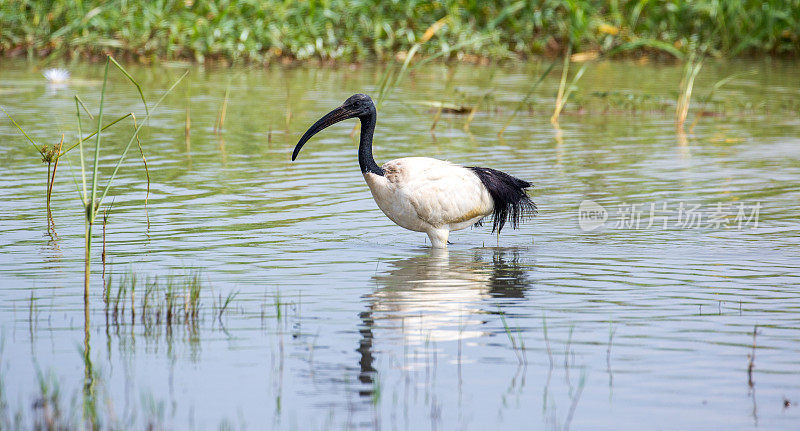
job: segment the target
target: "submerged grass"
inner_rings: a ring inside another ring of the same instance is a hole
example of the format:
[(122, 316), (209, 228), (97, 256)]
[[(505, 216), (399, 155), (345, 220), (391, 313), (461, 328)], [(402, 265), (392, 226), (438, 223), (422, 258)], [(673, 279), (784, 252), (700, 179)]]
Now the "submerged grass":
[[(88, 304), (88, 293), (90, 277), (90, 261), (92, 228), (103, 201), (109, 190), (131, 145), (135, 140), (140, 151), (148, 182), (148, 196), (149, 194), (149, 170), (147, 166), (146, 158), (139, 139), (139, 133), (151, 114), (141, 86), (113, 57), (107, 56), (97, 118), (97, 130), (84, 138), (82, 128), (81, 108), (91, 119), (95, 119), (80, 97), (74, 95), (78, 132), (78, 142), (63, 151), (63, 137), (57, 146), (38, 145), (32, 137), (3, 109), (6, 115), (37, 151), (44, 162), (48, 164), (46, 194), (47, 208), (49, 217), (50, 201), (55, 174), (60, 158), (73, 149), (77, 147), (79, 151), (81, 180), (78, 190), (85, 212), (86, 223), (85, 236), (85, 266), (84, 299)], [(137, 124), (134, 113), (125, 114), (104, 126), (103, 117), (109, 69), (112, 64), (135, 86), (140, 96), (146, 114), (142, 122)], [(98, 173), (100, 165), (101, 132), (128, 117), (132, 117), (134, 130), (130, 139), (119, 156), (105, 187), (98, 190)], [(93, 163), (91, 167), (91, 185), (87, 187), (87, 165), (84, 159), (83, 142), (93, 137), (95, 138), (95, 145)], [(186, 75), (186, 72), (162, 96), (153, 106), (155, 109)], [(49, 169), (52, 163), (54, 169)]]
[[(212, 325), (217, 322), (224, 331), (224, 318), (234, 315), (239, 318), (257, 318), (263, 323), (272, 318), (279, 323), (287, 317), (284, 309), (288, 306), (297, 307), (297, 303), (283, 302), (279, 294), (264, 296), (257, 311), (247, 309), (239, 298), (240, 291), (232, 291), (225, 294), (213, 292), (213, 287), (204, 281), (200, 270), (189, 269), (183, 274), (160, 276), (144, 275), (129, 271), (118, 274), (110, 273), (106, 279), (103, 296), (104, 311), (107, 327), (117, 329), (122, 326), (139, 327), (145, 335), (155, 334), (161, 330), (171, 331), (176, 328), (184, 326), (189, 333), (197, 333), (203, 324)], [(265, 313), (271, 299), (273, 302), (274, 316)], [(293, 316), (299, 323), (300, 317), (299, 312)]]
[[(52, 0), (26, 0), (0, 3), (0, 55), (25, 55), (29, 57), (93, 56), (109, 52), (149, 63), (153, 58), (268, 62), (280, 58), (358, 61), (370, 58), (390, 59), (400, 52), (427, 56), (439, 53), (469, 61), (484, 58), (497, 59), (562, 52), (570, 41), (576, 50), (612, 52), (619, 48), (640, 50), (680, 50), (693, 39), (705, 41), (713, 55), (769, 54), (788, 55), (800, 54), (800, 0), (777, 0), (734, 2), (707, 0), (675, 0), (671, 2), (575, 0), (515, 0), (430, 2), (419, 0), (400, 2), (333, 0), (322, 2), (287, 2), (254, 0), (197, 2), (178, 0), (151, 2), (139, 0), (86, 1)], [(435, 35), (420, 31), (436, 26)], [(421, 39), (429, 35), (430, 43), (418, 45)]]
[[(520, 365), (527, 365), (528, 361), (527, 360), (526, 350), (522, 333), (518, 328), (512, 331), (507, 322), (504, 312), (498, 311), (504, 330), (511, 343), (513, 349)], [(517, 337), (514, 336), (513, 332), (517, 332)]]
[(0, 374), (0, 430), (46, 430), (50, 431), (73, 430), (106, 430), (137, 429), (143, 421), (143, 429), (167, 429), (162, 418), (147, 409), (145, 395), (152, 398), (152, 394), (143, 394), (141, 404), (135, 401), (137, 397), (127, 394), (123, 410), (117, 410), (123, 403), (115, 403), (112, 392), (109, 388), (107, 379), (93, 368), (87, 351), (78, 349), (86, 367), (86, 381), (81, 389), (65, 390), (61, 388), (62, 381), (52, 369), (43, 371), (37, 368), (36, 373), (37, 389), (28, 399), (16, 400), (12, 404), (5, 399), (6, 383)]
[[(152, 277), (147, 276), (143, 279), (134, 272), (126, 272), (117, 277), (110, 274), (106, 282), (104, 297), (106, 324), (113, 327), (118, 327), (125, 324), (142, 326), (145, 335), (152, 334), (158, 327), (170, 331), (177, 326), (184, 326), (192, 333), (197, 332), (198, 326), (203, 319), (202, 297), (209, 294), (211, 288), (203, 284), (200, 271), (191, 271), (182, 276)], [(212, 317), (220, 320), (237, 294), (227, 295), (225, 302), (212, 308)], [(136, 297), (137, 286), (143, 288), (143, 293)]]

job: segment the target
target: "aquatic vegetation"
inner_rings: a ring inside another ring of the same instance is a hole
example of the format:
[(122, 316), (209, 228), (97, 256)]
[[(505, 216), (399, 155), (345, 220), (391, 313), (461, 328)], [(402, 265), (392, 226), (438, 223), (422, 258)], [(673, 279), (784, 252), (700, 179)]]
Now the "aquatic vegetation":
[[(127, 153), (134, 141), (138, 143), (141, 151), (141, 146), (138, 139), (140, 131), (151, 115), (151, 109), (157, 108), (164, 99), (180, 82), (188, 72), (184, 73), (161, 97), (153, 106), (149, 109), (141, 87), (122, 66), (109, 56), (106, 62), (102, 89), (100, 94), (99, 111), (97, 118), (97, 130), (95, 134), (95, 145), (91, 179), (91, 187), (87, 191), (87, 176), (82, 144), (84, 139), (80, 138), (78, 144), (81, 165), (81, 179), (82, 189), (79, 191), (82, 203), (85, 209), (85, 237), (84, 294), (85, 302), (88, 303), (90, 275), (90, 263), (92, 230), (96, 217), (103, 202), (108, 193), (112, 183), (118, 172)], [(137, 125), (134, 119), (134, 130), (130, 139), (119, 156), (105, 187), (102, 191), (98, 190), (98, 173), (100, 162), (100, 154), (101, 140), (103, 128), (102, 124), (108, 77), (109, 67), (112, 63), (135, 85), (141, 97), (146, 113), (142, 122)], [(79, 103), (80, 99), (76, 95), (76, 114), (78, 122), (78, 134), (82, 137), (81, 114)], [(144, 154), (142, 150), (143, 161), (146, 165)]]
[(511, 122), (528, 102), (531, 97), (539, 86), (549, 74), (556, 64), (556, 60), (554, 60), (546, 70), (540, 74), (537, 80), (532, 85), (525, 95), (517, 105), (498, 133), (501, 138), (505, 131)]
[(185, 121), (184, 128), (184, 136), (185, 150), (188, 158), (191, 158), (191, 113), (190, 115), (191, 95), (190, 97), (191, 91), (190, 84), (187, 82), (186, 91)]
[[(214, 134), (218, 136), (221, 134), (224, 127), (226, 117), (227, 109), (230, 93), (230, 89), (231, 81), (229, 80), (221, 106), (218, 112), (214, 127)], [(188, 103), (187, 105), (187, 111), (188, 109)]]
[(684, 124), (686, 120), (690, 106), (691, 98), (694, 86), (694, 82), (702, 67), (703, 61), (703, 57), (693, 52), (690, 56), (685, 65), (684, 74), (680, 86), (680, 92), (676, 106), (676, 111), (675, 118), (676, 126), (679, 132), (683, 132)]
[[(105, 66), (104, 75), (96, 123), (97, 131), (88, 137), (83, 138), (81, 108), (91, 119), (95, 119), (79, 96), (74, 96), (78, 130), (78, 143), (63, 151), (63, 136), (58, 146), (50, 147), (45, 146), (39, 147), (36, 143), (13, 118), (6, 114), (17, 128), (37, 150), (42, 157), (43, 162), (48, 163), (48, 178), (46, 191), (48, 220), (50, 220), (50, 199), (58, 161), (64, 154), (77, 147), (80, 160), (80, 185), (76, 184), (84, 211), (85, 222), (84, 239), (84, 290), (83, 295), (84, 311), (85, 344), (88, 352), (90, 332), (89, 318), (91, 265), (92, 229), (103, 202), (132, 144), (136, 142), (141, 154), (147, 176), (149, 196), (149, 173), (145, 156), (139, 138), (139, 132), (151, 115), (151, 110), (148, 106), (141, 86), (113, 57), (107, 56)], [(112, 63), (136, 88), (143, 104), (146, 115), (141, 123), (137, 123), (134, 113), (126, 114), (104, 127), (103, 120), (109, 68)], [(103, 130), (129, 116), (133, 119), (134, 130), (127, 144), (119, 155), (106, 185), (102, 190), (98, 188), (99, 177), (101, 140)], [(91, 170), (91, 179), (87, 185), (87, 164), (84, 157), (83, 142), (91, 136), (95, 137), (94, 155)], [(106, 226), (109, 208), (103, 209), (103, 251), (102, 256), (103, 272), (105, 275), (106, 247)], [(121, 284), (114, 302), (114, 319), (118, 316), (120, 300), (126, 291)], [(154, 110), (185, 76), (186, 71), (162, 96), (152, 107)], [(110, 288), (108, 284), (103, 295), (108, 307), (110, 300)], [(130, 287), (132, 302), (135, 292), (135, 278)], [(50, 167), (53, 163), (52, 173)], [(132, 317), (134, 312), (132, 307)]]
[[(483, 58), (502, 59), (563, 52), (568, 43), (579, 51), (612, 52), (618, 48), (648, 51), (670, 49), (678, 53), (694, 38), (708, 42), (712, 56), (755, 54), (797, 55), (800, 51), (800, 1), (724, 2), (710, 0), (659, 2), (575, 1), (553, 0), (529, 1), (500, 0), (489, 2), (462, 0), (450, 2), (396, 2), (337, 0), (322, 2), (286, 2), (249, 0), (236, 2), (171, 1), (156, 3), (141, 1), (116, 2), (51, 0), (45, 1), (26, 0), (0, 3), (0, 55), (25, 55), (29, 57), (92, 56), (108, 52), (149, 63), (155, 58), (267, 62), (282, 58), (357, 61), (369, 58), (390, 59), (402, 53), (411, 58), (416, 51), (423, 56), (438, 54), (473, 62)], [(429, 43), (417, 45), (427, 34), (420, 30), (438, 26)]]
[[(527, 365), (528, 361), (523, 337), (521, 332), (518, 327), (513, 330), (509, 327), (504, 311), (498, 311), (504, 331), (508, 338), (518, 360), (521, 365)], [(518, 333), (515, 338), (514, 333)]]
[(4, 108), (0, 107), (5, 114), (17, 129), (20, 131), (36, 150), (41, 158), (42, 162), (47, 164), (46, 201), (48, 220), (50, 219), (50, 205), (53, 185), (55, 180), (55, 175), (64, 141), (64, 135), (62, 134), (61, 139), (57, 145), (48, 145), (46, 144), (39, 146), (17, 122), (13, 118)]
[[(150, 393), (143, 394), (142, 402), (129, 405), (114, 399), (105, 376), (92, 370), (90, 360), (87, 369), (91, 374), (90, 386), (74, 391), (61, 388), (63, 381), (52, 369), (36, 371), (37, 391), (28, 398), (11, 403), (1, 396), (6, 393), (6, 382), (0, 377), (0, 429), (9, 430), (19, 430), (30, 429), (34, 430), (111, 429), (133, 429), (142, 421), (146, 429), (165, 429), (165, 418), (162, 412), (152, 407), (155, 403), (155, 395)], [(86, 359), (85, 351), (78, 352)]]
[[(170, 331), (177, 326), (183, 326), (191, 333), (196, 333), (202, 322), (216, 320), (222, 324), (223, 318), (231, 309), (239, 292), (234, 291), (225, 296), (220, 295), (218, 303), (215, 299), (206, 314), (202, 306), (203, 298), (213, 298), (212, 288), (202, 281), (202, 273), (198, 270), (188, 270), (185, 274), (162, 277), (142, 275), (129, 271), (117, 276), (110, 274), (106, 280), (103, 295), (106, 320), (106, 326), (118, 328), (123, 325), (142, 328), (145, 335), (153, 334), (158, 327)], [(144, 292), (137, 297), (135, 291), (140, 284)], [(248, 316), (254, 313), (244, 313)]]
[(550, 120), (553, 125), (557, 125), (559, 116), (564, 107), (569, 99), (569, 97), (576, 88), (577, 83), (586, 71), (587, 63), (584, 63), (578, 71), (573, 77), (569, 85), (567, 85), (567, 79), (572, 55), (569, 49), (563, 59), (562, 75), (560, 81), (555, 103), (555, 108)]

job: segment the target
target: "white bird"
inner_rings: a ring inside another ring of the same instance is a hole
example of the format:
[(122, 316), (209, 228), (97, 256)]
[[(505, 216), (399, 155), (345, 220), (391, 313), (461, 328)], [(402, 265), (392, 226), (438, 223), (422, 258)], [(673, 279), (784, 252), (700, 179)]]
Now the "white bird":
[(448, 243), (449, 232), (481, 224), (484, 217), (493, 214), (493, 231), (500, 232), (508, 220), (514, 229), (525, 216), (535, 214), (537, 208), (525, 191), (531, 183), (494, 169), (477, 167), (466, 167), (436, 159), (424, 157), (410, 157), (395, 159), (378, 167), (372, 155), (372, 143), (377, 114), (375, 106), (370, 97), (364, 94), (355, 94), (346, 100), (343, 105), (326, 114), (307, 130), (294, 149), (292, 156), (293, 162), (305, 143), (314, 135), (329, 126), (349, 118), (358, 118), (361, 122), (361, 130), (358, 157), (362, 173), (376, 203), (386, 216), (399, 226), (414, 231), (427, 233), (434, 248), (445, 248)]

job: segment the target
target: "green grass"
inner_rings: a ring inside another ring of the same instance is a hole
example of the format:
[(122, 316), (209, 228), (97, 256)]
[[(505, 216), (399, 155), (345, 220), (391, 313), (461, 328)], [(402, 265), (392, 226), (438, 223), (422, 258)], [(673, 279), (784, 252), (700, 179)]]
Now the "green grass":
[[(163, 324), (168, 329), (175, 325), (185, 325), (191, 330), (196, 330), (201, 318), (201, 306), (202, 292), (207, 289), (202, 282), (200, 271), (192, 271), (182, 276), (169, 276), (165, 278), (149, 277), (139, 280), (135, 272), (126, 272), (115, 278), (112, 274), (106, 279), (104, 301), (107, 323), (116, 326), (128, 323), (134, 325), (141, 323), (146, 334), (152, 332), (153, 327)], [(221, 317), (236, 295), (235, 293), (228, 296), (222, 308), (214, 313), (214, 317)], [(135, 296), (137, 285), (141, 285), (144, 294)], [(116, 289), (112, 286), (116, 283)]]
[[(414, 49), (422, 56), (440, 55), (468, 61), (508, 59), (535, 55), (564, 53), (570, 45), (574, 52), (594, 50), (604, 53), (637, 50), (679, 53), (698, 43), (713, 56), (768, 55), (796, 55), (800, 53), (800, 0), (732, 1), (703, 0), (609, 1), (575, 0), (497, 0), (403, 1), (347, 0), (268, 1), (116, 0), (109, 1), (23, 0), (0, 3), (0, 56), (26, 55), (30, 58), (97, 57), (109, 53), (141, 61), (186, 59), (267, 62), (283, 58), (355, 61), (393, 58)], [(442, 23), (433, 35), (425, 33), (436, 22)]]
[[(78, 126), (78, 148), (80, 159), (82, 189), (78, 186), (78, 192), (85, 211), (85, 230), (84, 303), (87, 310), (86, 317), (88, 319), (89, 294), (92, 235), (92, 228), (101, 206), (108, 193), (124, 159), (135, 140), (142, 154), (143, 161), (147, 171), (145, 158), (138, 138), (140, 130), (147, 122), (151, 114), (140, 85), (113, 57), (107, 56), (105, 70), (99, 105), (99, 112), (97, 116), (97, 124), (94, 154), (91, 173), (91, 187), (87, 187), (87, 170), (84, 158), (82, 132), (81, 107), (85, 107), (80, 98), (75, 94), (76, 115)], [(133, 114), (131, 114), (134, 120), (134, 130), (129, 141), (117, 158), (114, 168), (102, 192), (98, 189), (101, 140), (103, 128), (103, 116), (109, 67), (112, 63), (119, 71), (125, 75), (132, 84), (136, 86), (141, 98), (146, 114), (141, 123), (137, 125)], [(169, 88), (153, 106), (152, 109), (157, 108), (163, 100), (178, 84), (188, 73), (188, 70)], [(147, 175), (149, 181), (149, 171)]]

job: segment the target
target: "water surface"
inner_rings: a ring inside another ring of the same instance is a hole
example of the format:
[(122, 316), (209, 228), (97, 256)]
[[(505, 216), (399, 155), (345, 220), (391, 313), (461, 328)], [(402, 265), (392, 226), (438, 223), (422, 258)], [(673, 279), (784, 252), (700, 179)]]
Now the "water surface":
[[(448, 252), (430, 251), (425, 235), (399, 229), (377, 209), (359, 172), (351, 122), (331, 128), (307, 144), (296, 163), (288, 159), (304, 128), (355, 92), (377, 93), (382, 67), (322, 69), (192, 69), (187, 83), (167, 98), (142, 136), (151, 178), (149, 194), (138, 150), (133, 150), (109, 195), (113, 203), (106, 229), (105, 279), (135, 273), (141, 284), (146, 277), (174, 278), (199, 273), (203, 283), (200, 321), (195, 325), (145, 325), (133, 316), (107, 317), (103, 300), (100, 228), (94, 248), (88, 364), (84, 361), (83, 218), (75, 182), (80, 182), (77, 152), (61, 162), (54, 191), (50, 229), (44, 205), (46, 167), (7, 119), (0, 126), (0, 313), (3, 391), (9, 416), (20, 412), (29, 424), (41, 393), (37, 372), (58, 383), (64, 408), (79, 421), (94, 398), (99, 424), (159, 424), (167, 428), (394, 429), (495, 429), (500, 426), (554, 429), (794, 429), (800, 421), (800, 261), (797, 204), (800, 199), (800, 123), (795, 100), (800, 100), (800, 75), (791, 63), (757, 62), (706, 65), (694, 93), (703, 98), (717, 81), (733, 73), (743, 74), (713, 94), (710, 103), (694, 106), (684, 135), (676, 133), (672, 115), (682, 68), (622, 62), (590, 65), (556, 129), (549, 120), (559, 76), (554, 72), (499, 138), (498, 133), (537, 76), (540, 65), (512, 68), (430, 66), (416, 70), (380, 106), (374, 146), (378, 162), (414, 154), (497, 168), (533, 182), (539, 215), (517, 231), (506, 229), (498, 239), (487, 227), (454, 232)], [(0, 69), (2, 104), (40, 143), (55, 144), (63, 133), (73, 142), (77, 132), (73, 95), (78, 92), (96, 114), (102, 66), (73, 64), (71, 84), (49, 87), (32, 65), (5, 61)], [(180, 65), (131, 69), (153, 102), (183, 70)], [(112, 76), (106, 119), (134, 110), (143, 118), (137, 93), (120, 76)], [(432, 134), (435, 113), (415, 100), (481, 104), (467, 132), (464, 115), (442, 114)], [(129, 122), (104, 136), (102, 179), (106, 178), (132, 127)], [(609, 214), (604, 226), (586, 232), (578, 221), (583, 200), (602, 206)], [(228, 88), (225, 122), (219, 135), (213, 131)], [(190, 143), (184, 137), (187, 103), (191, 120)], [(222, 316), (219, 305), (232, 292), (237, 294)], [(86, 372), (91, 364), (92, 391), (86, 390)]]

